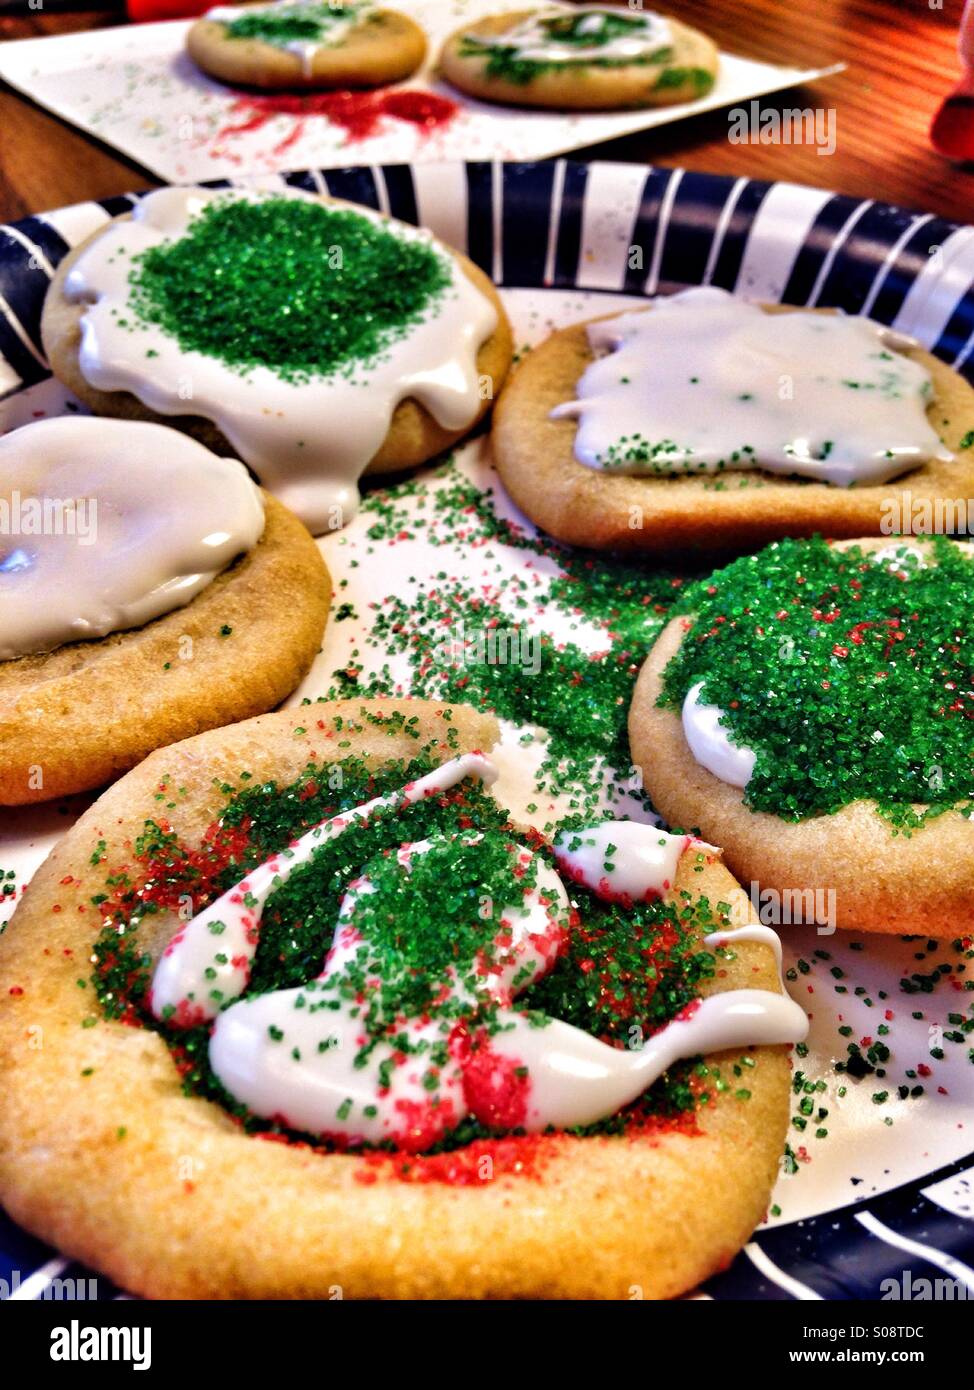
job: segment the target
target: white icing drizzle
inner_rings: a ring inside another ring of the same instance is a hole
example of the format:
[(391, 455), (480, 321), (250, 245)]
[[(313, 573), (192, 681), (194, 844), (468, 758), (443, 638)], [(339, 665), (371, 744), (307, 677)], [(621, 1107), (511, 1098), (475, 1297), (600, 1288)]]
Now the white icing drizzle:
[(617, 1049), (557, 1019), (540, 1028), (532, 1026), (523, 1015), (512, 1015), (512, 1027), (491, 1037), (491, 1051), (527, 1067), (531, 1080), (529, 1107), (523, 1128), (535, 1132), (551, 1126), (563, 1128), (589, 1124), (610, 1116), (637, 1098), (677, 1061), (712, 1052), (764, 1044), (788, 1044), (804, 1040), (808, 1029), (808, 1018), (797, 1003), (772, 991), (744, 989), (712, 995), (689, 1007), (636, 1050)]
[[(713, 951), (749, 941), (766, 946), (774, 953), (781, 994), (759, 989), (733, 990), (710, 996), (690, 1006), (636, 1050), (619, 1050), (568, 1024), (554, 1020), (541, 1029), (531, 1026), (523, 1016), (509, 1012), (505, 1017), (511, 1026), (491, 1039), (491, 1051), (525, 1065), (531, 1076), (529, 1109), (523, 1126), (530, 1131), (595, 1123), (632, 1102), (676, 1062), (695, 1055), (760, 1044), (789, 1044), (805, 1040), (809, 1024), (803, 1009), (788, 996), (782, 972), (781, 940), (770, 927), (751, 924), (708, 934), (702, 940)], [(647, 849), (659, 833), (654, 827), (632, 823), (643, 833)], [(598, 867), (585, 884), (595, 890)]]
[[(606, 59), (615, 63), (625, 60), (643, 60), (672, 44), (672, 30), (662, 15), (650, 11), (638, 12), (612, 7), (587, 6), (580, 11), (557, 8), (539, 11), (496, 34), (475, 34), (470, 36), (478, 46), (516, 48), (518, 58), (535, 62), (562, 63)], [(552, 38), (545, 24), (553, 19), (570, 18), (576, 15), (582, 18), (576, 32), (598, 32), (604, 16), (643, 21), (644, 27), (629, 34), (620, 34), (603, 43), (588, 44), (560, 42)]]
[(488, 786), (496, 779), (497, 769), (486, 757), (474, 753), (455, 758), (396, 792), (381, 796), (314, 826), (284, 850), (268, 859), (198, 914), (171, 939), (155, 969), (149, 1004), (157, 1019), (173, 1017), (178, 1024), (197, 1023), (214, 1019), (223, 1005), (239, 996), (246, 986), (257, 945), (261, 913), (270, 893), (285, 883), (296, 868), (308, 862), (321, 845), (341, 834), (349, 825), (367, 822), (377, 810), (407, 805), (449, 789), (467, 777), (477, 777)]
[(300, 14), (302, 10), (330, 11), (327, 27), (316, 40), (289, 40), (282, 42), (264, 36), (257, 40), (299, 57), (304, 77), (312, 76), (315, 57), (319, 51), (340, 45), (373, 7), (367, 4), (345, 5), (330, 5), (319, 0), (280, 0), (280, 3), (238, 6), (216, 6), (206, 12), (203, 18), (209, 21), (229, 25), (241, 17), (259, 14), (281, 15)]
[[(413, 1138), (426, 1141), (454, 1126), (469, 1112), (461, 1064), (455, 1053), (438, 1071), (436, 1113), (430, 1113), (430, 1094), (422, 1082), (430, 1066), (429, 1049), (444, 1043), (452, 1028), (440, 1018), (403, 1020), (394, 1042), (381, 1041), (364, 1064), (356, 1060), (364, 1042), (360, 1003), (339, 996), (324, 983), (355, 957), (363, 942), (355, 927), (355, 906), (374, 889), (365, 877), (352, 883), (341, 904), (334, 942), (319, 980), (296, 989), (278, 991), (235, 1003), (217, 1018), (209, 1049), (210, 1064), (223, 1085), (255, 1114), (267, 1118), (284, 1117), (290, 1127), (317, 1133), (326, 1132), (371, 1142), (392, 1139), (409, 1147)], [(565, 936), (569, 900), (556, 873), (539, 862), (536, 883), (519, 903), (505, 906), (500, 918), (510, 928), (498, 961), (488, 961), (479, 980), (480, 989), (498, 1002), (509, 999), (549, 969)], [(477, 1003), (465, 983), (467, 962), (461, 962), (443, 988), (451, 996)], [(403, 1034), (414, 1044), (426, 1044), (414, 1061), (389, 1068), (389, 1059), (400, 1051)], [(429, 840), (403, 846), (398, 852), (399, 863), (407, 876), (414, 858), (429, 849)], [(519, 846), (515, 852), (522, 871), (536, 860), (531, 851)], [(300, 1051), (301, 1065), (296, 1064), (293, 1049)]]
[(722, 723), (726, 715), (718, 706), (700, 702), (704, 681), (697, 681), (688, 691), (682, 707), (682, 723), (685, 737), (696, 762), (724, 782), (739, 788), (746, 787), (753, 773), (757, 754), (750, 747), (732, 742), (729, 729)]
[[(246, 877), (175, 936), (156, 968), (150, 1003), (156, 1016), (184, 1025), (215, 1018), (209, 1049), (210, 1065), (227, 1090), (256, 1114), (308, 1132), (359, 1142), (393, 1141), (405, 1148), (426, 1148), (470, 1113), (488, 1123), (494, 1113), (466, 1070), (471, 1040), (482, 1065), (526, 1078), (526, 1099), (515, 1123), (530, 1131), (587, 1124), (610, 1115), (636, 1098), (678, 1059), (730, 1048), (801, 1041), (807, 1034), (806, 1014), (785, 994), (748, 988), (697, 1000), (634, 1052), (613, 1048), (572, 1025), (521, 1013), (511, 1005), (515, 996), (552, 966), (567, 933), (567, 897), (557, 874), (522, 846), (511, 846), (523, 878), (533, 864), (537, 876), (521, 901), (503, 909), (496, 956), (479, 957), (477, 992), (464, 983), (472, 966), (463, 960), (447, 973), (443, 989), (474, 1006), (482, 991), (498, 1003), (489, 1034), (483, 1028), (469, 1040), (435, 1017), (397, 1019), (397, 1035), (412, 1047), (392, 1066), (394, 1043), (382, 1036), (366, 1055), (360, 997), (348, 998), (327, 983), (361, 952), (355, 910), (374, 885), (365, 877), (350, 882), (340, 907), (334, 940), (319, 977), (296, 989), (275, 991), (223, 1007), (242, 992), (257, 943), (260, 914), (268, 895), (324, 841), (380, 806), (393, 806), (451, 787), (468, 775), (493, 780), (494, 766), (475, 753), (453, 761), (402, 790), (325, 822)], [(686, 838), (633, 822), (609, 822), (559, 836), (558, 856), (587, 887), (646, 900), (671, 884)], [(780, 943), (772, 930), (757, 925), (715, 932), (703, 939), (712, 950), (748, 939), (771, 947), (781, 970)], [(438, 1067), (435, 1104), (426, 1085), (432, 1047), (442, 1048), (449, 1032), (448, 1056)], [(406, 876), (432, 840), (401, 846), (397, 862)], [(631, 862), (606, 874), (602, 859), (611, 841)], [(464, 839), (473, 845), (481, 836), (473, 831)]]
[(930, 461), (952, 459), (926, 417), (933, 390), (928, 370), (902, 353), (915, 342), (863, 317), (797, 311), (774, 316), (715, 287), (697, 287), (651, 302), (650, 307), (588, 325), (587, 334), (595, 358), (577, 383), (576, 399), (555, 407), (551, 419), (578, 419), (574, 456), (586, 466), (640, 476), (698, 474), (759, 469), (773, 473), (798, 475), (838, 486), (876, 484)]
[(930, 568), (922, 547), (903, 542), (896, 542), (871, 553), (871, 558), (875, 563), (884, 564), (892, 570), (908, 574), (913, 570)]
[(553, 843), (558, 864), (571, 880), (582, 884), (602, 898), (636, 902), (654, 900), (672, 887), (681, 855), (692, 842), (691, 836), (673, 834), (642, 823), (625, 820), (612, 820), (579, 830), (562, 832)]
[(258, 542), (264, 527), (263, 498), (240, 462), (219, 457), (184, 434), (157, 424), (69, 415), (26, 425), (0, 438), (0, 661), (139, 626), (190, 602), (231, 562)]
[(353, 211), (402, 238), (438, 247), (449, 264), (450, 282), (421, 320), (389, 344), (375, 363), (304, 382), (288, 381), (262, 365), (243, 373), (199, 352), (184, 352), (176, 341), (155, 326), (142, 324), (131, 309), (129, 280), (134, 256), (185, 235), (192, 220), (210, 203), (229, 200), (296, 199), (319, 201), (301, 190), (211, 190), (192, 188), (160, 188), (139, 201), (130, 220), (109, 226), (79, 258), (65, 280), (66, 298), (88, 305), (81, 319), (80, 368), (87, 382), (101, 391), (132, 391), (146, 406), (163, 415), (198, 415), (213, 421), (262, 481), (317, 534), (348, 523), (358, 506), (357, 480), (383, 442), (396, 406), (406, 398), (416, 398), (446, 430), (461, 430), (472, 424), (481, 406), (477, 351), (498, 325), (492, 303), (469, 280), (456, 261), (427, 231), (400, 224), (362, 207)]

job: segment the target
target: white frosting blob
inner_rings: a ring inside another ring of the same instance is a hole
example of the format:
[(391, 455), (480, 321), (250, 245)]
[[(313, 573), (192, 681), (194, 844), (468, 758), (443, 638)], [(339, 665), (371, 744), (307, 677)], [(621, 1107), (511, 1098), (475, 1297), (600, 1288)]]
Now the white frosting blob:
[(930, 568), (922, 548), (904, 541), (891, 544), (871, 553), (871, 558), (875, 563), (882, 564), (893, 570), (908, 573), (915, 570)]
[[(518, 59), (549, 63), (563, 63), (607, 59), (615, 62), (644, 59), (672, 43), (672, 32), (666, 20), (654, 11), (636, 12), (616, 7), (587, 6), (580, 10), (557, 8), (541, 10), (495, 34), (476, 34), (470, 36), (478, 46), (516, 48)], [(551, 37), (544, 21), (560, 18), (570, 18), (576, 15), (583, 16), (576, 32), (598, 32), (603, 15), (633, 20), (638, 19), (644, 21), (644, 27), (629, 34), (621, 34), (604, 43), (559, 42)]]
[(386, 437), (395, 406), (408, 397), (417, 399), (446, 430), (463, 430), (472, 424), (482, 406), (477, 351), (498, 325), (496, 311), (447, 251), (425, 230), (409, 227), (361, 207), (349, 210), (405, 239), (437, 247), (448, 261), (450, 282), (422, 319), (388, 345), (376, 362), (305, 382), (288, 381), (262, 365), (243, 373), (197, 351), (187, 352), (157, 327), (140, 323), (130, 305), (133, 257), (181, 237), (208, 204), (230, 200), (297, 199), (320, 201), (302, 190), (210, 190), (189, 187), (157, 189), (136, 204), (131, 220), (112, 224), (84, 251), (67, 276), (64, 292), (69, 300), (89, 305), (82, 316), (79, 360), (84, 379), (99, 390), (132, 392), (151, 409), (163, 415), (197, 415), (212, 420), (267, 487), (289, 506), (316, 535), (348, 523), (358, 504), (357, 480)]
[(595, 357), (576, 385), (576, 399), (554, 408), (551, 419), (576, 418), (575, 457), (586, 466), (642, 476), (699, 474), (758, 469), (773, 473), (798, 475), (838, 486), (881, 483), (931, 460), (952, 458), (926, 417), (933, 390), (929, 371), (901, 353), (914, 342), (866, 318), (799, 311), (772, 315), (715, 287), (699, 287), (652, 301), (650, 307), (591, 324), (586, 331)]
[(647, 824), (625, 820), (613, 820), (576, 830), (562, 832), (555, 840), (555, 853), (559, 864), (572, 880), (582, 884), (600, 897), (611, 899), (626, 898), (634, 902), (655, 899), (672, 887), (681, 855), (691, 841), (689, 836), (672, 834)]
[(139, 626), (188, 603), (238, 556), (255, 546), (265, 528), (262, 496), (239, 461), (219, 457), (188, 436), (158, 424), (69, 415), (29, 424), (0, 438), (0, 661)]
[(528, 1068), (531, 1080), (529, 1111), (523, 1126), (530, 1131), (586, 1125), (608, 1117), (637, 1098), (677, 1061), (706, 1053), (761, 1044), (786, 1044), (801, 1041), (807, 1036), (808, 1020), (802, 1008), (788, 997), (766, 990), (745, 989), (728, 991), (705, 998), (666, 1025), (637, 1050), (613, 1048), (578, 1028), (554, 1019), (542, 1028), (533, 1027), (523, 1016), (515, 1016), (512, 1026), (492, 1038), (492, 1050)]
[(699, 681), (687, 692), (682, 709), (682, 725), (687, 742), (696, 761), (722, 781), (739, 788), (745, 788), (754, 770), (756, 755), (752, 749), (732, 742), (727, 728), (721, 723), (725, 713), (719, 707), (701, 702), (700, 697), (704, 681)]

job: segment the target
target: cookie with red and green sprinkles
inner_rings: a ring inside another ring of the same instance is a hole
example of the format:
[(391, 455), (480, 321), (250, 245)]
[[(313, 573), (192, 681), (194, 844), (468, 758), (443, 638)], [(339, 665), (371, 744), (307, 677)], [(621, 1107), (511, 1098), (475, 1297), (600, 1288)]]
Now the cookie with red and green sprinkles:
[(189, 55), (204, 72), (231, 85), (275, 90), (304, 89), (375, 88), (403, 80), (413, 74), (425, 58), (427, 44), (423, 29), (405, 14), (358, 0), (276, 0), (272, 3), (221, 5), (209, 10), (190, 27), (185, 41)]
[(782, 541), (688, 586), (671, 621), (655, 643), (637, 681), (628, 721), (632, 751), (654, 803), (671, 824), (694, 828), (722, 845), (727, 863), (742, 881), (769, 895), (784, 913), (778, 920), (951, 939), (967, 933), (974, 915), (974, 555), (969, 544), (942, 538), (901, 538), (834, 542)]
[[(105, 794), (64, 838), (32, 883), (0, 943), (0, 1056), (5, 1102), (0, 1118), (0, 1199), (18, 1222), (137, 1293), (165, 1297), (393, 1297), (572, 1297), (677, 1296), (726, 1263), (764, 1214), (785, 1141), (790, 1075), (787, 1044), (804, 1036), (804, 1012), (783, 993), (771, 932), (752, 925), (748, 901), (711, 846), (632, 822), (573, 817), (545, 835), (512, 819), (493, 769), (496, 721), (467, 707), (420, 700), (348, 701), (283, 712), (199, 736), (154, 755)], [(728, 1037), (739, 990), (748, 991), (750, 1036)], [(553, 1056), (600, 1062), (565, 1082)]]
[(492, 15), (463, 26), (446, 40), (439, 61), (441, 74), (455, 87), (481, 99), (504, 104), (565, 110), (603, 110), (663, 106), (696, 100), (712, 90), (719, 64), (718, 48), (707, 36), (674, 18), (650, 10), (592, 5), (570, 7), (558, 5)]

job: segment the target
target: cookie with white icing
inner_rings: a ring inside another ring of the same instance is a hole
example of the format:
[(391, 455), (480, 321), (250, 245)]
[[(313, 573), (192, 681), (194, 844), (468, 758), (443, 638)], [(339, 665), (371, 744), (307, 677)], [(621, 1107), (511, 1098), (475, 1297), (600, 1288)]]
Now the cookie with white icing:
[(377, 88), (406, 78), (420, 66), (427, 50), (424, 31), (409, 17), (397, 11), (348, 0), (277, 0), (268, 4), (219, 5), (209, 10), (190, 27), (186, 40), (187, 52), (204, 72), (232, 85), (268, 89)]
[[(803, 1038), (808, 1020), (782, 990), (774, 934), (746, 923), (749, 905), (711, 847), (627, 822), (569, 826), (551, 843), (514, 824), (490, 789), (496, 722), (470, 709), (422, 701), (328, 702), (215, 731), (155, 754), (112, 789), (72, 828), (37, 875), (0, 943), (0, 1065), (5, 1102), (0, 1115), (0, 1198), (15, 1220), (135, 1292), (162, 1297), (328, 1297), (534, 1297), (676, 1296), (725, 1263), (763, 1216), (785, 1137), (790, 1072), (786, 1044)], [(89, 990), (77, 989), (78, 961), (94, 961)], [(28, 1047), (27, 1023), (44, 1029), (45, 1048)], [(717, 1084), (745, 1064), (748, 1086)]]
[(940, 540), (871, 538), (854, 542), (782, 541), (693, 585), (643, 665), (628, 717), (632, 755), (654, 804), (670, 824), (694, 828), (723, 846), (726, 861), (770, 922), (815, 922), (824, 932), (836, 927), (953, 939), (969, 932), (974, 913), (974, 776), (971, 758), (974, 556), (969, 545)]
[(739, 551), (785, 536), (881, 534), (908, 525), (913, 512), (931, 515), (938, 530), (955, 528), (974, 492), (974, 393), (967, 381), (911, 340), (865, 318), (789, 308), (762, 309), (710, 286), (651, 301), (647, 307), (558, 330), (522, 360), (498, 403), (491, 437), (498, 470), (513, 499), (535, 523), (560, 540), (589, 547), (677, 556)]
[(113, 220), (63, 260), (45, 299), (40, 332), (54, 373), (97, 414), (167, 421), (213, 447), (234, 453), (317, 534), (342, 526), (355, 512), (361, 474), (396, 471), (424, 462), (466, 435), (488, 411), (507, 374), (512, 352), (510, 327), (494, 287), (480, 270), (425, 231), (361, 208), (294, 189), (276, 191), (167, 188), (146, 195), (131, 215)]
[(0, 805), (21, 805), (96, 787), (126, 771), (154, 749), (199, 731), (269, 710), (295, 688), (319, 648), (330, 599), (330, 577), (308, 532), (286, 508), (256, 487), (239, 461), (216, 456), (188, 436), (155, 424), (70, 416), (31, 423), (0, 438)]
[(513, 105), (568, 110), (606, 110), (670, 105), (699, 99), (712, 89), (719, 65), (717, 46), (705, 35), (675, 19), (649, 10), (589, 5), (579, 7), (552, 6), (493, 15), (462, 27), (447, 39), (439, 60), (441, 74), (458, 89), (485, 100)]

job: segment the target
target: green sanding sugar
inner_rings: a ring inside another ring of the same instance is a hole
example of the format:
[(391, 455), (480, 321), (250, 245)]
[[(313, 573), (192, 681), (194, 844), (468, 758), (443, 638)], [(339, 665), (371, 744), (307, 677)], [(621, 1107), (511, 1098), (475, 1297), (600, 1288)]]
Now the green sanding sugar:
[(536, 59), (523, 57), (517, 43), (505, 44), (481, 42), (475, 34), (463, 35), (460, 48), (461, 57), (486, 57), (485, 76), (525, 86), (542, 73), (584, 67), (613, 68), (649, 65), (659, 66), (668, 62), (674, 52), (668, 44), (635, 56), (615, 57), (572, 57), (572, 49), (605, 47), (620, 37), (638, 37), (648, 28), (646, 19), (636, 15), (602, 13), (583, 10), (576, 14), (542, 19), (539, 23), (549, 42), (565, 45), (565, 55), (556, 59)]
[[(616, 769), (620, 777), (603, 788), (610, 801), (618, 799), (624, 782), (629, 793), (637, 794), (626, 730), (628, 707), (639, 668), (684, 581), (670, 572), (570, 551), (520, 530), (494, 510), (491, 494), (482, 492), (451, 462), (441, 468), (432, 489), (410, 481), (366, 495), (362, 513), (372, 518), (366, 553), (381, 558), (383, 547), (422, 536), (426, 545), (454, 552), (453, 571), (469, 571), (473, 555), (490, 582), (453, 580), (448, 557), (434, 582), (408, 577), (397, 591), (370, 605), (364, 648), (352, 650), (353, 660), (334, 672), (327, 698), (377, 697), (404, 693), (471, 704), (527, 728), (545, 730), (536, 784), (538, 794), (567, 795), (577, 809), (595, 810), (603, 793), (602, 765)], [(503, 644), (490, 648), (491, 635), (500, 626), (502, 638), (516, 644), (516, 659), (506, 660)], [(411, 672), (405, 685), (389, 666), (391, 658), (407, 659)], [(598, 631), (595, 651), (571, 640), (573, 632)], [(527, 551), (545, 562), (509, 565), (511, 550)], [(555, 637), (556, 625), (567, 637)]]
[(362, 7), (354, 5), (340, 7), (330, 3), (312, 4), (283, 4), (269, 9), (258, 8), (249, 14), (242, 14), (225, 25), (228, 36), (235, 39), (256, 39), (275, 46), (282, 46), (294, 42), (327, 42), (336, 23), (354, 15)]
[(715, 79), (711, 71), (698, 67), (666, 67), (659, 77), (654, 89), (663, 90), (690, 85), (694, 88), (697, 96), (705, 95), (713, 87)]
[(700, 948), (698, 934), (719, 930), (724, 920), (703, 897), (692, 903), (686, 894), (681, 904), (669, 904), (659, 899), (620, 910), (618, 905), (585, 898), (583, 915), (571, 934), (567, 950), (552, 970), (533, 987), (527, 996), (532, 1006), (614, 1044), (634, 1048), (698, 996), (701, 982), (714, 975), (714, 954)]
[(270, 196), (255, 202), (227, 199), (208, 204), (179, 239), (150, 249), (133, 259), (130, 305), (137, 319), (176, 340), (182, 350), (218, 359), (241, 374), (260, 366), (295, 384), (368, 366), (437, 307), (452, 278), (448, 259), (427, 243), (403, 238), (358, 213), (299, 199)]
[(953, 806), (970, 813), (974, 791), (974, 564), (971, 551), (941, 538), (934, 542), (933, 564), (919, 565), (907, 546), (895, 563), (879, 562), (855, 548), (841, 552), (821, 540), (780, 542), (730, 565), (686, 589), (680, 608), (694, 616), (694, 625), (666, 669), (660, 703), (680, 708), (689, 689), (703, 679), (703, 701), (720, 707), (733, 743), (753, 748), (758, 758), (744, 798), (750, 807), (794, 820), (834, 811), (859, 799), (874, 799), (891, 822), (907, 831)]
[[(472, 779), (444, 794), (378, 813), (325, 842), (272, 893), (266, 905), (246, 996), (302, 985), (327, 1024), (329, 989), (362, 1002), (363, 1054), (389, 1033), (390, 1020), (423, 1012), (442, 1021), (443, 1042), (420, 1043), (396, 1033), (404, 1056), (424, 1051), (431, 1079), (446, 1060), (451, 1027), (462, 1016), (496, 1028), (496, 1008), (476, 967), (466, 980), (468, 1003), (442, 998), (439, 989), (451, 968), (504, 950), (504, 924), (522, 892), (535, 885), (538, 862), (554, 863), (549, 845), (532, 836), (533, 864), (515, 866), (511, 850), (523, 843), (488, 790)], [(106, 867), (105, 891), (93, 899), (105, 922), (94, 949), (93, 985), (104, 1014), (158, 1032), (173, 1052), (186, 1092), (215, 1100), (240, 1119), (247, 1132), (288, 1132), (278, 1123), (256, 1118), (222, 1088), (209, 1065), (207, 1025), (174, 1032), (159, 1024), (147, 1007), (152, 960), (139, 941), (139, 923), (159, 913), (173, 913), (190, 899), (196, 912), (313, 823), (411, 781), (437, 762), (421, 744), (412, 759), (375, 766), (351, 755), (336, 765), (314, 763), (291, 785), (254, 784), (243, 770), (237, 785), (224, 784), (224, 810), (197, 847), (187, 847), (164, 823), (148, 820), (133, 846), (134, 859), (124, 866)], [(563, 1017), (621, 1047), (637, 1045), (696, 997), (702, 982), (714, 974), (714, 956), (700, 948), (699, 935), (727, 924), (725, 910), (704, 900), (641, 904), (632, 910), (571, 889), (579, 914), (565, 921), (570, 942), (550, 973), (540, 980), (523, 979), (516, 1004), (542, 1027), (547, 1016)], [(692, 1112), (706, 1097), (699, 1062), (676, 1065), (632, 1106), (582, 1131), (614, 1134), (653, 1118)], [(364, 946), (332, 976), (312, 983), (332, 942), (342, 895), (364, 869), (376, 891), (360, 897), (354, 918)], [(408, 885), (397, 871), (394, 851), (405, 841), (424, 840), (432, 847), (414, 860)], [(435, 1148), (456, 1149), (490, 1132), (469, 1118)], [(368, 716), (361, 716), (401, 737), (408, 727), (405, 716)], [(314, 1147), (329, 1148), (328, 1141), (309, 1138)], [(343, 721), (332, 720), (340, 740)]]
[[(373, 890), (358, 896), (353, 922), (363, 941), (352, 958), (322, 985), (352, 1000), (364, 1000), (361, 1019), (371, 1039), (382, 1038), (400, 1017), (464, 1018), (479, 1007), (482, 1016), (493, 1011), (483, 962), (501, 960), (505, 951), (495, 943), (511, 939), (502, 922), (514, 922), (524, 894), (536, 885), (538, 860), (518, 866), (518, 845), (499, 831), (489, 830), (479, 837), (434, 833), (426, 850), (412, 855), (409, 874), (404, 873), (394, 853), (387, 849), (370, 860), (361, 871)], [(447, 991), (453, 978), (468, 998)]]

